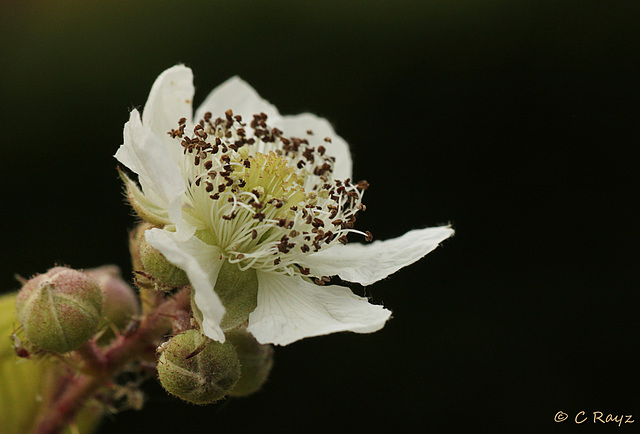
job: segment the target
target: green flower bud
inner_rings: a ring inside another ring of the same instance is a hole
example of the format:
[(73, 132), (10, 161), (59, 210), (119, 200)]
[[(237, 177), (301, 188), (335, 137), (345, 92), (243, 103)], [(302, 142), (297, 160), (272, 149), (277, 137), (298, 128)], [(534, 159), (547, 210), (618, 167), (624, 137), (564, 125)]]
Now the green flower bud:
[(169, 287), (169, 289), (188, 285), (189, 281), (185, 271), (177, 267), (168, 261), (158, 250), (152, 247), (144, 238), (140, 245), (140, 260), (146, 272), (152, 277), (158, 280), (158, 282)]
[(273, 349), (271, 345), (262, 345), (249, 333), (244, 329), (239, 328), (226, 334), (226, 339), (235, 346), (236, 352), (241, 365), (241, 375), (239, 380), (229, 393), (230, 396), (239, 397), (247, 396), (256, 392), (261, 388), (266, 381), (273, 365)]
[(140, 313), (140, 306), (137, 297), (132, 289), (121, 277), (120, 271), (118, 267), (114, 265), (107, 265), (101, 267), (85, 271), (85, 273), (95, 281), (99, 286), (102, 292), (103, 298), (103, 316), (119, 329), (125, 328), (133, 317)]
[(197, 330), (191, 329), (174, 337), (162, 346), (159, 361), (157, 367), (159, 379), (164, 388), (170, 393), (190, 403), (202, 405), (212, 403), (224, 397), (236, 383), (240, 375), (240, 365), (233, 345), (228, 343), (223, 344), (212, 340), (204, 336)]
[(95, 332), (101, 318), (103, 298), (99, 285), (82, 272), (63, 267), (56, 267), (51, 269), (46, 273), (30, 279), (23, 287), (18, 294), (16, 302), (16, 313), (19, 321), (23, 327), (26, 337), (33, 346), (39, 349), (59, 353), (63, 353), (74, 350), (91, 338)]
[(143, 267), (141, 263), (140, 254), (140, 247), (144, 239), (144, 234), (146, 230), (152, 228), (153, 226), (146, 222), (142, 222), (137, 225), (129, 234), (129, 249), (132, 261), (133, 269), (136, 270), (141, 270)]

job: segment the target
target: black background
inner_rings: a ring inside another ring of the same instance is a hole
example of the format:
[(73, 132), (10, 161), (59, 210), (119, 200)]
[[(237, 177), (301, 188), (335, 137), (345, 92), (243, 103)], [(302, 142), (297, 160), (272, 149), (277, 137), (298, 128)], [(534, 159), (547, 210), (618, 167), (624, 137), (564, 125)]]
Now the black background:
[[(0, 120), (2, 212), (1, 291), (17, 289), (13, 274), (30, 275), (62, 262), (78, 268), (116, 263), (129, 273), (126, 239), (134, 220), (123, 200), (112, 156), (122, 140), (122, 127), (131, 108), (143, 106), (155, 76), (178, 62), (194, 69), (197, 106), (214, 86), (238, 73), (286, 115), (309, 110), (329, 119), (352, 147), (355, 178), (371, 182), (359, 228), (371, 230), (377, 239), (387, 239), (416, 228), (452, 222), (457, 235), (420, 262), (365, 290), (395, 314), (384, 330), (372, 335), (341, 334), (309, 339), (276, 350), (276, 364), (269, 382), (259, 394), (206, 407), (189, 406), (165, 395), (158, 386), (147, 386), (148, 401), (143, 412), (127, 411), (104, 422), (98, 432), (411, 432), (424, 428), (432, 432), (583, 432), (594, 427), (591, 420), (577, 426), (572, 420), (578, 411), (634, 415), (637, 424), (621, 427), (628, 432), (640, 424), (638, 389), (638, 312), (639, 304), (637, 187), (632, 185), (639, 136), (640, 4), (636, 1), (525, 1), (487, 0), (267, 2), (165, 1), (0, 1)], [(558, 425), (552, 418), (561, 409), (570, 419)]]

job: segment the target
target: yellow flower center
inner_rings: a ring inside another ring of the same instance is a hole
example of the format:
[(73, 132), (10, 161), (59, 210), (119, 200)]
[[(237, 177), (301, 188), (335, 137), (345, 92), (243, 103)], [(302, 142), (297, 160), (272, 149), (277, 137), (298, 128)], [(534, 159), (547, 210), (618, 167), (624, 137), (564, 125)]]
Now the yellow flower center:
[[(183, 212), (187, 219), (195, 225), (202, 240), (220, 248), (231, 263), (237, 263), (242, 269), (253, 268), (290, 274), (309, 274), (309, 270), (296, 264), (304, 255), (318, 251), (337, 242), (347, 243), (346, 233), (357, 232), (371, 239), (371, 234), (353, 230), (357, 212), (365, 208), (361, 203), (362, 195), (368, 184), (363, 181), (355, 185), (348, 180), (334, 180), (332, 174), (334, 159), (326, 154), (324, 146), (311, 147), (304, 138), (285, 138), (281, 130), (266, 127), (266, 114), (255, 115), (251, 126), (253, 133), (250, 137), (240, 117), (227, 111), (224, 118), (213, 120), (209, 112), (195, 127), (190, 138), (185, 132), (185, 120), (181, 119), (178, 129), (168, 132), (172, 137), (180, 140), (185, 152), (181, 168), (189, 187), (183, 203)], [(319, 276), (319, 283), (328, 280)]]

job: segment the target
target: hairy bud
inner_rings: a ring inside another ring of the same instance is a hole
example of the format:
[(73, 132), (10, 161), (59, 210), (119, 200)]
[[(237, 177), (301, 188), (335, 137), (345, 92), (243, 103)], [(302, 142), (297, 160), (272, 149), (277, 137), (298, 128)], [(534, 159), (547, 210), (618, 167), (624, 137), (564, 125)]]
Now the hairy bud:
[(106, 265), (101, 267), (85, 271), (85, 273), (95, 281), (99, 286), (103, 295), (103, 316), (120, 330), (126, 327), (132, 318), (140, 312), (140, 305), (133, 290), (121, 277), (120, 271), (118, 267), (114, 265)]
[(239, 328), (226, 334), (228, 341), (234, 345), (241, 365), (241, 375), (239, 380), (229, 393), (230, 396), (239, 397), (247, 396), (256, 392), (261, 388), (266, 381), (273, 365), (273, 347), (270, 345), (261, 345), (252, 335), (242, 328)]
[(19, 321), (24, 328), (25, 334), (31, 345), (38, 349), (59, 353), (63, 353), (74, 350), (91, 338), (95, 332), (101, 318), (103, 301), (102, 292), (96, 282), (82, 272), (63, 267), (56, 267), (51, 269), (46, 273), (34, 277), (25, 284), (18, 294), (16, 302), (16, 313)]
[(212, 403), (224, 397), (236, 383), (240, 375), (240, 365), (233, 345), (228, 343), (223, 344), (212, 340), (204, 336), (197, 330), (191, 329), (174, 337), (161, 347), (161, 352), (157, 368), (160, 381), (164, 388), (170, 393), (190, 403), (202, 405)]
[(178, 287), (182, 287), (189, 284), (188, 278), (185, 272), (168, 261), (158, 250), (152, 247), (144, 238), (140, 245), (140, 258), (142, 265), (147, 273), (152, 277), (158, 280), (159, 283), (166, 285), (169, 289)]

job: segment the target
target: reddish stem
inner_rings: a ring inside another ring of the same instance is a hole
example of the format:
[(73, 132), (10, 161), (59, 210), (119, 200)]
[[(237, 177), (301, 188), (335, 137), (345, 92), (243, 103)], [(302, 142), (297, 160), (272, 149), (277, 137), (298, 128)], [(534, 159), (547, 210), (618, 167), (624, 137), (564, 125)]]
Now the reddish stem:
[(50, 434), (59, 433), (73, 419), (84, 403), (129, 363), (136, 360), (155, 360), (155, 349), (160, 339), (172, 327), (166, 316), (189, 308), (189, 289), (185, 288), (174, 296), (163, 301), (152, 311), (142, 318), (136, 330), (118, 336), (108, 348), (101, 349), (92, 342), (85, 345), (78, 353), (85, 361), (90, 373), (80, 375), (67, 383), (67, 387), (57, 398), (50, 401), (41, 414), (35, 426), (34, 433), (41, 434)]

